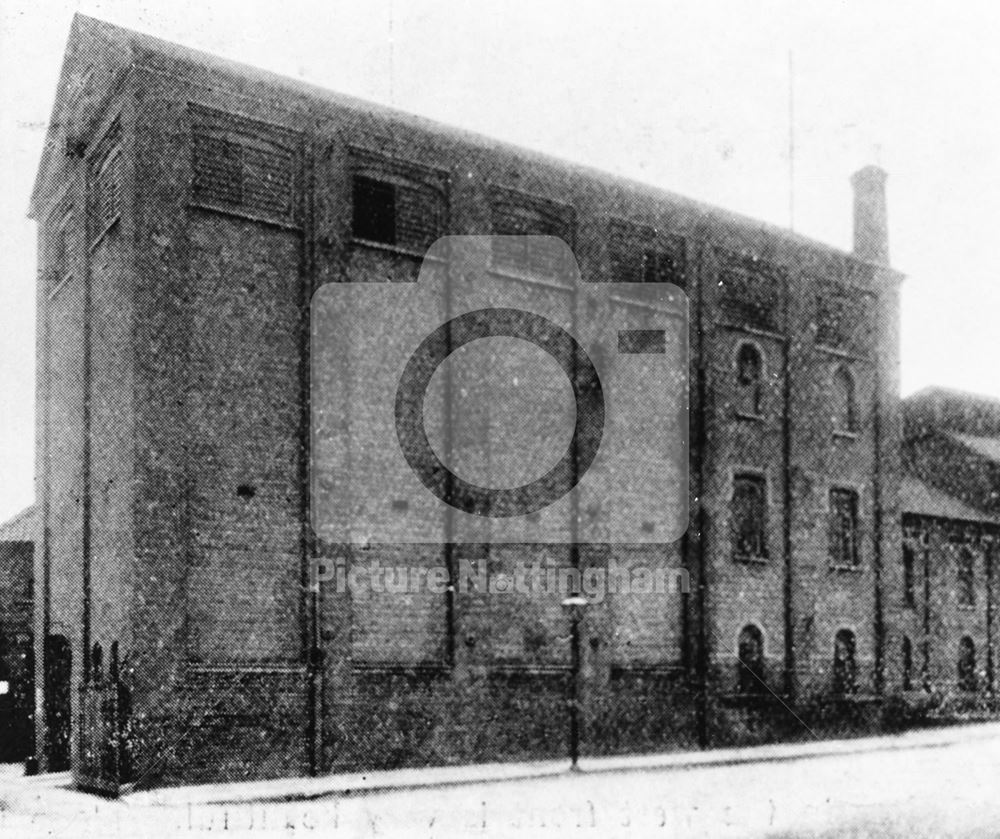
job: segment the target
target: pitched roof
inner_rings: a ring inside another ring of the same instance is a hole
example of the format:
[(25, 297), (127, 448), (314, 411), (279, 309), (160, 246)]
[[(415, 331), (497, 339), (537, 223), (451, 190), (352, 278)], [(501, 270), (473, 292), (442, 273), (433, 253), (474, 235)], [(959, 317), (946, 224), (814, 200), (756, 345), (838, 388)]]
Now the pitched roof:
[(1000, 524), (1000, 519), (984, 512), (980, 511), (957, 498), (910, 475), (903, 475), (899, 494), (902, 513), (974, 522), (987, 522), (993, 524)]
[(990, 461), (1000, 465), (1000, 437), (975, 435), (957, 432), (945, 432), (945, 435)]
[(39, 523), (39, 507), (34, 503), (20, 512), (7, 521), (0, 524), (0, 541), (36, 541), (37, 537), (36, 531)]
[[(556, 157), (400, 110), (335, 92), (312, 84), (144, 34), (77, 13), (74, 17), (42, 160), (32, 195), (30, 215), (34, 218), (53, 154), (60, 153), (54, 130), (60, 119), (69, 119), (68, 94), (83, 73), (80, 64), (103, 62), (100, 79), (94, 85), (99, 88), (113, 84), (115, 74), (140, 63), (143, 53), (161, 56), (271, 86), (275, 90), (282, 89), (312, 100), (379, 116), (429, 132), (447, 135), (481, 147), (504, 149), (526, 159), (552, 166), (571, 168), (597, 180), (614, 181), (651, 197), (685, 207), (714, 221), (767, 233), (826, 254), (866, 265), (865, 260), (850, 252), (785, 228), (592, 167), (568, 162)], [(880, 266), (886, 275), (902, 281), (904, 275), (891, 267)], [(72, 121), (86, 123), (90, 114)]]

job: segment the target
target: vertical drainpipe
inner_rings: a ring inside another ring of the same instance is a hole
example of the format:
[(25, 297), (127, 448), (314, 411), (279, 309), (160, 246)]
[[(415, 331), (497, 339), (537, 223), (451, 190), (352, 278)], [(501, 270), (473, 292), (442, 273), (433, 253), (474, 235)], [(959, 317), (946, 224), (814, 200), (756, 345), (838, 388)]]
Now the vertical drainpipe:
[(302, 148), (302, 220), (300, 240), (300, 355), (299, 378), (300, 396), (298, 481), (300, 488), (300, 524), (301, 580), (306, 596), (305, 611), (302, 629), (306, 668), (307, 740), (309, 774), (314, 776), (322, 770), (322, 678), (323, 674), (321, 636), (321, 584), (313, 566), (317, 558), (317, 543), (311, 520), (312, 505), (310, 475), (310, 460), (312, 452), (311, 418), (311, 301), (316, 279), (314, 194), (315, 190), (315, 145), (307, 139)]
[[(41, 640), (36, 642), (35, 691), (36, 701), (35, 754), (38, 759), (39, 771), (47, 771), (50, 735), (47, 714), (46, 674), (48, 665), (48, 639), (51, 634), (51, 544), (50, 511), (51, 472), (50, 465), (50, 414), (51, 322), (48, 288), (43, 277), (39, 301), (41, 309), (41, 346), (42, 366), (40, 378), (40, 395), (42, 403), (42, 415), (41, 468), (42, 478), (41, 497), (42, 519)], [(39, 587), (35, 585), (36, 596)]]
[(79, 161), (79, 171), (74, 180), (81, 186), (84, 239), (82, 250), (84, 291), (83, 311), (82, 454), (82, 592), (83, 602), (81, 631), (82, 641), (83, 682), (87, 684), (90, 680), (91, 656), (91, 616), (92, 598), (91, 583), (92, 444), (91, 437), (92, 413), (92, 323), (93, 311), (92, 288), (92, 265), (88, 207), (89, 189), (87, 168), (81, 154)]
[(706, 517), (704, 508), (705, 468), (708, 441), (707, 378), (707, 364), (704, 353), (705, 341), (704, 293), (703, 272), (705, 249), (703, 237), (699, 236), (696, 245), (696, 254), (691, 273), (694, 293), (695, 373), (695, 418), (693, 433), (689, 433), (691, 458), (691, 477), (694, 483), (695, 510), (693, 520), (696, 530), (694, 542), (698, 574), (695, 591), (697, 619), (697, 630), (695, 668), (695, 683), (697, 687), (697, 734), (699, 745), (703, 748), (709, 747), (708, 694), (708, 577), (706, 565)]
[(994, 655), (993, 625), (994, 621), (993, 582), (994, 570), (993, 566), (994, 552), (996, 544), (992, 537), (982, 541), (984, 548), (985, 571), (986, 577), (986, 593), (987, 597), (986, 610), (987, 658), (987, 680), (988, 694), (991, 700), (994, 698), (995, 684)]
[(791, 285), (789, 272), (783, 273), (783, 325), (784, 331), (782, 369), (783, 388), (782, 403), (782, 455), (783, 477), (783, 548), (785, 569), (783, 590), (784, 606), (784, 694), (789, 702), (794, 702), (796, 693), (795, 676), (794, 607), (793, 601), (794, 583), (794, 567), (792, 551), (792, 525), (793, 503), (791, 452), (791, 400), (792, 396), (791, 377), (792, 330), (790, 293)]

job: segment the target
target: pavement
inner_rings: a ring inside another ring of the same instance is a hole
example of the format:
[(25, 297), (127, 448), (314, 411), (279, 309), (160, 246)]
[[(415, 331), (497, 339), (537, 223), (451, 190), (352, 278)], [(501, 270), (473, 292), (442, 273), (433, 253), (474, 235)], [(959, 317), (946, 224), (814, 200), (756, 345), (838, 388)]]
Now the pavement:
[(696, 752), (582, 759), (579, 772), (570, 773), (567, 761), (484, 765), (344, 774), (325, 777), (179, 787), (133, 793), (114, 801), (73, 791), (66, 773), (24, 778), (15, 767), (0, 768), (0, 837), (179, 836), (222, 831), (226, 836), (311, 835), (466, 837), (471, 836), (638, 836), (928, 836), (1000, 836), (1000, 798), (995, 792), (1000, 775), (1000, 723), (909, 732), (901, 735)]

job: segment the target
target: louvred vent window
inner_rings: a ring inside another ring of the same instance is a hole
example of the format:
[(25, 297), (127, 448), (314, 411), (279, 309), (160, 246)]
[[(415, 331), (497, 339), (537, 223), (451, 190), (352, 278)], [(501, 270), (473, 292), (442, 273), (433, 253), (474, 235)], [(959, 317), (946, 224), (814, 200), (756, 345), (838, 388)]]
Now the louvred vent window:
[(291, 131), (199, 107), (192, 107), (194, 122), (192, 150), (192, 199), (197, 205), (284, 224), (296, 224), (301, 142), (299, 136)]
[(751, 266), (731, 265), (722, 269), (719, 279), (720, 309), (726, 317), (736, 323), (774, 332), (780, 331), (780, 285), (777, 277)]
[(123, 197), (122, 188), (121, 123), (116, 119), (97, 146), (97, 152), (91, 164), (89, 207), (89, 224), (92, 242), (101, 237), (121, 217)]
[(353, 174), (352, 193), (353, 210), (352, 235), (357, 240), (389, 245), (417, 252), (424, 252), (444, 233), (447, 211), (447, 176), (439, 171), (365, 151), (355, 150), (353, 154)]
[[(492, 234), (499, 237), (547, 236), (559, 239), (567, 246), (572, 245), (572, 213), (569, 208), (555, 203), (497, 188), (493, 193), (491, 205)], [(553, 277), (559, 272), (563, 249), (557, 242), (519, 241), (514, 238), (494, 240), (493, 262), (495, 267), (513, 269)]]
[(670, 283), (684, 287), (684, 240), (678, 236), (659, 236), (653, 227), (616, 219), (611, 221), (609, 228), (609, 258), (612, 281), (622, 283)]

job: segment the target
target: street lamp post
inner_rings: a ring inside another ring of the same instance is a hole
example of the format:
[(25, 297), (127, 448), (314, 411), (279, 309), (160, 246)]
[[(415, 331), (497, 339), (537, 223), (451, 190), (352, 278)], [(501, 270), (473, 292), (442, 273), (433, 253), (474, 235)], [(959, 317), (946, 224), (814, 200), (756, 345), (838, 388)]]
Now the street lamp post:
[(588, 603), (586, 598), (578, 594), (573, 594), (562, 601), (562, 606), (568, 610), (571, 618), (571, 676), (569, 710), (569, 734), (570, 772), (580, 771), (578, 766), (580, 731), (579, 698), (580, 694), (581, 650), (579, 625), (584, 610)]

